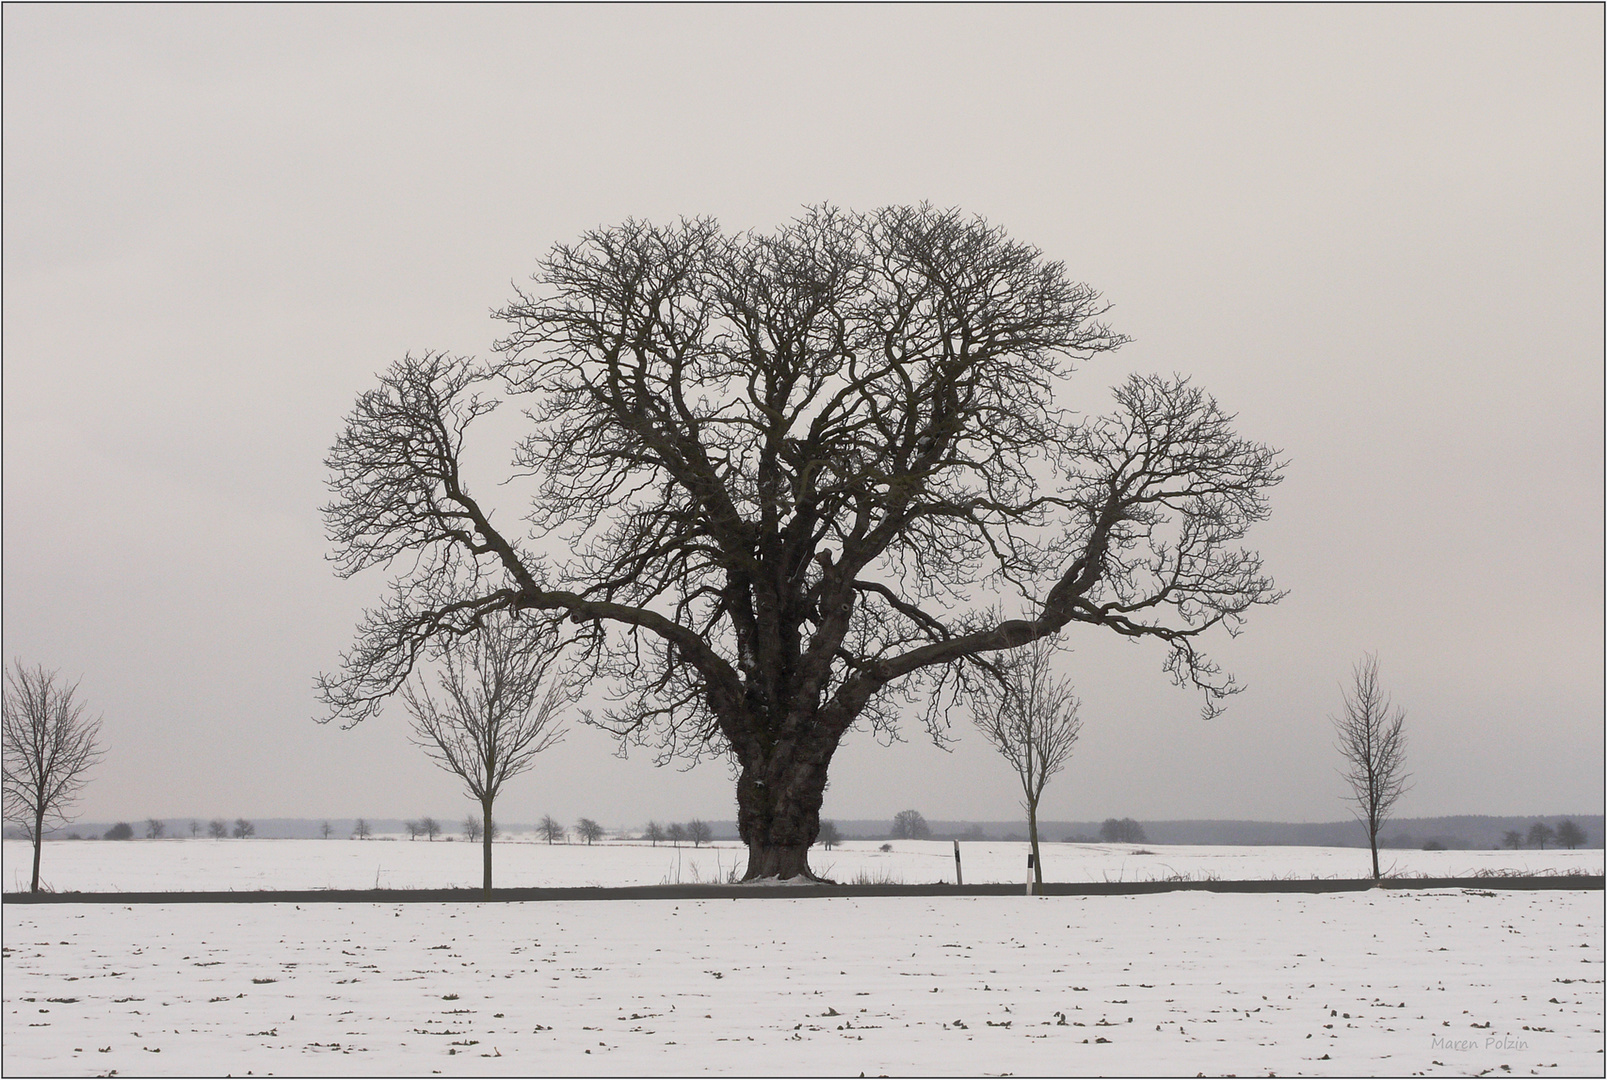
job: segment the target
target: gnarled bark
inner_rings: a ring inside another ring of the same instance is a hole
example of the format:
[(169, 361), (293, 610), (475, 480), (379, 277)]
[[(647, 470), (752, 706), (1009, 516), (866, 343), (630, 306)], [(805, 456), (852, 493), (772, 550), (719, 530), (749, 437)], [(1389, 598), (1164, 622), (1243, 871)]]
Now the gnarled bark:
[(818, 838), (821, 810), (830, 755), (817, 753), (797, 756), (779, 755), (760, 765), (741, 768), (737, 785), (739, 837), (748, 847), (749, 859), (742, 881), (771, 878), (819, 880), (808, 865), (808, 851)]

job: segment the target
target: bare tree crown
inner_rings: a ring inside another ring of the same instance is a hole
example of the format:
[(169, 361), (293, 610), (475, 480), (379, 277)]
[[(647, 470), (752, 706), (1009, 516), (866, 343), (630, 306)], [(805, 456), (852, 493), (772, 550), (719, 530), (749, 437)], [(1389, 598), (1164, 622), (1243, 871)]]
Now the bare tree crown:
[(57, 673), (37, 665), (29, 669), (17, 658), (6, 670), (3, 703), (3, 791), (5, 819), (23, 825), (31, 839), (38, 837), (45, 827), (70, 821), (69, 811), (87, 780), (87, 770), (103, 756), (98, 744), (102, 720), (85, 716), (85, 705), (77, 699), (78, 683), (66, 684)]
[[(763, 713), (770, 724), (893, 723), (876, 696), (894, 680), (1086, 622), (1169, 644), (1168, 670), (1206, 692), (1208, 708), (1236, 688), (1193, 644), (1200, 633), (1279, 597), (1256, 555), (1234, 545), (1267, 511), (1266, 490), (1281, 478), (1276, 452), (1233, 435), (1230, 416), (1187, 380), (1136, 376), (1118, 389), (1112, 416), (1079, 421), (1054, 405), (1054, 387), (1079, 361), (1120, 346), (1097, 293), (1001, 230), (953, 211), (900, 207), (862, 215), (822, 206), (772, 235), (725, 235), (708, 219), (657, 227), (634, 221), (555, 248), (531, 290), (499, 313), (513, 328), (492, 365), (434, 353), (400, 362), (358, 404), (328, 460), (336, 499), (324, 510), (340, 573), (416, 558), (383, 607), (368, 614), (341, 676), (321, 680), (334, 715), (359, 721), (400, 685), (430, 639), (464, 632), (488, 612), (532, 607), (590, 626), (598, 670), (635, 676), (642, 691), (609, 717), (622, 733), (652, 726), (689, 749), (721, 730), (734, 743), (765, 736), (725, 717)], [(562, 540), (571, 557), (553, 566), (494, 525), (459, 468), (467, 426), (497, 404), (487, 385), (497, 375), (513, 394), (532, 398), (532, 430), (517, 449), (517, 466), (540, 484), (529, 515), (538, 538)], [(965, 605), (983, 580), (1013, 585), (1035, 615), (1001, 622)], [(627, 632), (606, 640), (602, 620)]]
[(403, 687), (402, 696), (413, 721), (415, 741), (442, 766), (463, 780), (471, 796), (484, 803), (494, 799), (508, 779), (530, 768), (537, 755), (563, 738), (559, 710), (572, 699), (571, 688), (557, 675), (558, 653), (535, 619), (517, 620), (504, 615), (485, 617), (479, 630), (451, 640), (435, 651), (441, 670), (438, 697), (421, 677)]
[(1063, 769), (1081, 733), (1080, 702), (1075, 695), (1072, 680), (1056, 675), (1052, 664), (1056, 651), (1051, 640), (1041, 638), (995, 662), (999, 676), (997, 681), (981, 680), (973, 703), (975, 723), (995, 749), (1010, 763), (1021, 783), (1030, 813), (1034, 811), (1048, 780)]
[[(619, 693), (597, 722), (625, 738), (656, 743), (662, 754), (730, 753), (740, 765), (738, 826), (751, 851), (788, 852), (752, 873), (801, 874), (834, 749), (855, 724), (892, 732), (902, 698), (927, 702), (926, 727), (938, 739), (978, 659), (1084, 624), (1163, 644), (1173, 680), (1202, 690), (1208, 714), (1239, 688), (1196, 644), (1214, 626), (1234, 632), (1249, 609), (1281, 598), (1256, 553), (1239, 546), (1282, 474), (1276, 450), (1240, 438), (1216, 401), (1181, 377), (1133, 376), (1115, 391), (1115, 410), (1097, 418), (1070, 414), (1055, 395), (1077, 364), (1122, 346), (1098, 293), (1036, 250), (980, 219), (923, 205), (857, 213), (821, 205), (773, 233), (728, 234), (706, 218), (661, 227), (633, 220), (554, 248), (529, 288), (496, 314), (511, 327), (490, 364), (438, 353), (401, 359), (359, 400), (327, 460), (334, 499), (324, 510), (338, 573), (400, 565), (385, 603), (366, 613), (339, 673), (318, 682), (331, 718), (354, 724), (373, 714), (437, 643), (468, 634), (498, 612), (544, 617), (581, 639), (581, 663)], [(532, 488), (525, 536), (505, 531), (461, 469), (470, 426), (505, 398), (525, 401), (526, 433), (513, 450), (515, 477)], [(1027, 614), (999, 619), (996, 603)]]

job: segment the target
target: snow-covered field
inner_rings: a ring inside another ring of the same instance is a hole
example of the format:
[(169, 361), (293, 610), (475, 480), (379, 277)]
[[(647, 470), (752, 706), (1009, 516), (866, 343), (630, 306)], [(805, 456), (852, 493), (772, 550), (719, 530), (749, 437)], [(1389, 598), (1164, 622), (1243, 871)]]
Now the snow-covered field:
[[(478, 887), (481, 879), (481, 846), (461, 841), (231, 840), (57, 841), (44, 845), (41, 881), (55, 891), (190, 891)], [(1045, 880), (1085, 882), (1187, 879), (1360, 878), (1370, 875), (1370, 856), (1361, 849), (1298, 847), (1231, 847), (1064, 844), (1044, 844)], [(731, 841), (695, 848), (609, 840), (592, 846), (513, 840), (495, 844), (496, 885), (505, 887), (620, 886), (720, 881), (745, 863), (745, 849)], [(868, 880), (907, 884), (954, 881), (953, 847), (945, 842), (893, 841), (885, 854), (877, 842), (853, 841), (810, 856), (815, 872), (838, 881)], [(1386, 874), (1445, 877), (1512, 872), (1532, 873), (1603, 872), (1602, 850), (1389, 852), (1381, 853)], [(962, 842), (962, 866), (966, 883), (1025, 882), (1025, 843)], [(23, 841), (7, 841), (3, 844), (3, 883), (9, 892), (28, 888), (32, 849)]]
[[(1603, 1070), (1603, 905), (1600, 891), (1392, 890), (1310, 895), (1177, 893), (1096, 897), (790, 898), (773, 888), (756, 898), (523, 903), (4, 905), (3, 1071), (8, 1075), (606, 1074), (1393, 1074), (1600, 1075)], [(372, 887), (377, 870), (386, 886), (473, 884), (473, 848), (466, 844), (311, 841), (60, 843), (46, 848), (46, 879), (59, 889)], [(1232, 877), (1357, 876), (1361, 852), (1312, 849), (1112, 849), (1074, 864), (1057, 844), (1049, 876), (1087, 880), (1167, 876), (1167, 870)], [(498, 850), (507, 885), (656, 884), (675, 875), (664, 851), (511, 844)], [(911, 881), (952, 880), (952, 848), (898, 843), (891, 855), (857, 844), (818, 859), (841, 880), (862, 868)], [(1600, 853), (1400, 853), (1401, 871), (1436, 874), (1505, 868), (1601, 870)], [(1018, 880), (1021, 845), (965, 845), (967, 880)], [(735, 852), (682, 851), (681, 880), (695, 857), (705, 880)], [(5, 877), (26, 863), (6, 844)]]

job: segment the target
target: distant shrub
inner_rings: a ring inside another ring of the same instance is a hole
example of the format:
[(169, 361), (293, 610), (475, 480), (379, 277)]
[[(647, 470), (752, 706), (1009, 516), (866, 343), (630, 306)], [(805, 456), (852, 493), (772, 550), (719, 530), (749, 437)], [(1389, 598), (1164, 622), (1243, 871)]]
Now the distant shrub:
[(1100, 832), (1100, 839), (1107, 843), (1144, 843), (1147, 839), (1140, 823), (1131, 818), (1115, 819), (1104, 820)]
[(134, 834), (132, 826), (125, 822), (119, 822), (106, 831), (103, 838), (109, 840), (127, 840), (132, 838)]
[(1445, 845), (1439, 841), (1435, 840), (1429, 840), (1422, 845), (1422, 850), (1427, 851), (1441, 851), (1446, 850)]
[(891, 843), (884, 843), (880, 846), (879, 850), (884, 853), (890, 853), (893, 849)]

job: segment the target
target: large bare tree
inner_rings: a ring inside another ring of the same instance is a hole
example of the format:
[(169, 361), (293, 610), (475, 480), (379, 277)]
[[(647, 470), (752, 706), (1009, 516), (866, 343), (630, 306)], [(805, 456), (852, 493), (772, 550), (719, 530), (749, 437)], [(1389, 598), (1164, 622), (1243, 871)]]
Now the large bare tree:
[[(903, 705), (919, 701), (927, 730), (942, 739), (950, 707), (991, 656), (1078, 624), (1163, 644), (1171, 677), (1203, 691), (1208, 712), (1237, 687), (1198, 647), (1199, 636), (1279, 597), (1258, 556), (1238, 546), (1281, 474), (1276, 451), (1238, 437), (1217, 402), (1182, 378), (1132, 377), (1117, 389), (1110, 416), (1076, 416), (1055, 398), (1076, 363), (1121, 346), (1098, 294), (1034, 249), (979, 219), (922, 206), (857, 213), (820, 206), (771, 234), (726, 234), (710, 219), (659, 227), (633, 220), (552, 249), (530, 289), (497, 314), (512, 326), (492, 363), (434, 353), (401, 359), (360, 397), (328, 459), (335, 499), (324, 509), (339, 574), (400, 566), (387, 601), (366, 615), (340, 672), (319, 680), (332, 717), (358, 723), (398, 689), (428, 643), (468, 632), (493, 612), (519, 610), (566, 620), (584, 642), (588, 674), (613, 678), (622, 695), (596, 722), (669, 754), (730, 754), (737, 767), (738, 829), (750, 852), (745, 878), (806, 876), (831, 760), (850, 729), (893, 730)], [(516, 476), (532, 487), (525, 536), (507, 531), (466, 480), (466, 429), (499, 403), (495, 386), (527, 401), (528, 433), (514, 450)], [(1028, 616), (994, 618), (1001, 591)]]
[(103, 755), (98, 743), (102, 721), (85, 716), (85, 705), (76, 699), (78, 683), (66, 684), (57, 673), (37, 665), (30, 669), (17, 659), (6, 669), (3, 702), (3, 808), (5, 819), (20, 824), (34, 845), (30, 891), (38, 893), (43, 834), (47, 826), (70, 821), (69, 811), (87, 780), (87, 772)]
[(1042, 862), (1037, 825), (1037, 809), (1048, 780), (1062, 770), (1080, 734), (1082, 724), (1072, 682), (1053, 671), (1054, 644), (1051, 639), (1040, 638), (999, 660), (1000, 679), (981, 682), (974, 699), (975, 724), (1015, 771), (1023, 790), (1036, 883), (1043, 884)]
[(1345, 692), (1342, 715), (1331, 718), (1337, 737), (1337, 746), (1346, 763), (1342, 774), (1351, 789), (1349, 799), (1354, 805), (1354, 812), (1366, 830), (1371, 850), (1373, 878), (1381, 878), (1378, 851), (1378, 834), (1400, 796), (1409, 788), (1409, 775), (1405, 768), (1404, 710), (1394, 706), (1379, 683), (1377, 655), (1368, 653), (1353, 667), (1351, 687)]
[(483, 890), (490, 896), (493, 883), (494, 802), (507, 780), (532, 767), (537, 755), (563, 737), (559, 709), (572, 698), (567, 684), (556, 674), (558, 655), (553, 639), (531, 620), (498, 615), (484, 617), (476, 633), (448, 639), (433, 651), (440, 664), (439, 699), (422, 678), (411, 680), (402, 687), (403, 700), (412, 718), (415, 739), (437, 763), (458, 776), (482, 810)]

